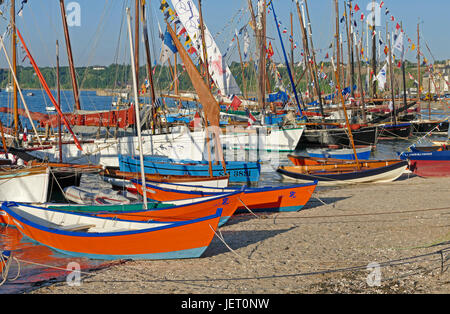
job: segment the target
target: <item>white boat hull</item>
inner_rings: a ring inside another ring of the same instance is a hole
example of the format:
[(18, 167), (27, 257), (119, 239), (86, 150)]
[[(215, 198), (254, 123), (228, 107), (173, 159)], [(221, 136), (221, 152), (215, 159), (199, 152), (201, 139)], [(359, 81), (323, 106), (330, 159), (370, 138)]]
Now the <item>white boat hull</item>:
[(5, 171), (0, 174), (0, 201), (12, 201), (26, 203), (42, 203), (47, 202), (48, 196), (48, 188), (50, 176), (48, 167), (46, 170), (38, 171), (34, 171), (26, 169), (19, 171)]
[[(221, 142), (224, 146), (225, 157), (234, 155), (236, 150), (247, 150), (265, 152), (277, 152), (294, 151), (304, 129), (304, 127), (293, 129), (272, 129), (260, 128), (259, 132), (246, 132), (240, 131), (221, 134)], [(162, 155), (174, 159), (208, 160), (208, 156), (206, 148), (205, 131), (190, 132), (186, 127), (170, 134), (142, 135), (143, 155)], [(95, 140), (91, 143), (82, 144), (83, 151), (78, 150), (74, 144), (66, 144), (62, 146), (63, 161), (68, 163), (89, 164), (97, 164), (112, 167), (119, 167), (118, 154), (136, 156), (139, 152), (138, 137), (128, 136), (124, 137)], [(49, 149), (29, 152), (34, 156), (42, 159), (47, 158), (51, 161), (58, 162), (59, 158), (58, 146), (56, 145)], [(254, 159), (245, 161), (256, 161), (260, 159), (255, 153)], [(238, 158), (233, 160), (243, 160)]]

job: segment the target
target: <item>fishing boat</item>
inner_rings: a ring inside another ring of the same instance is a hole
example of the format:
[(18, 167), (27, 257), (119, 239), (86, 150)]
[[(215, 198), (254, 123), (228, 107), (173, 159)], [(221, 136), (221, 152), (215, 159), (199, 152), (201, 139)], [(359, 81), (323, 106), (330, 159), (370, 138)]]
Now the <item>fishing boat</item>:
[(0, 169), (0, 200), (4, 201), (8, 200), (13, 201), (29, 203), (42, 203), (48, 201), (48, 197), (50, 177), (50, 168), (43, 166), (38, 167), (16, 167), (18, 168), (11, 167)]
[[(311, 197), (316, 187), (317, 182), (309, 182), (305, 184), (287, 186), (273, 187), (264, 187), (252, 188), (246, 187), (239, 200), (241, 203), (236, 211), (240, 212), (244, 211), (279, 212), (296, 211), (301, 210)], [(146, 182), (148, 197), (157, 201), (169, 201), (186, 199), (190, 199), (207, 196), (218, 195), (225, 193), (229, 193), (236, 190), (236, 188), (225, 188), (221, 189), (201, 187), (195, 187), (178, 184), (163, 183), (155, 184)], [(135, 184), (140, 194), (142, 194), (142, 183), (138, 180), (131, 180)]]
[[(348, 129), (339, 127), (329, 128), (319, 128), (310, 126), (306, 129), (303, 134), (297, 147), (301, 149), (309, 147), (320, 147), (332, 145), (346, 146), (347, 147), (351, 146), (348, 134)], [(352, 133), (355, 145), (359, 146), (376, 145), (378, 138), (378, 126), (370, 126), (352, 125)]]
[(64, 212), (12, 202), (4, 202), (1, 207), (1, 211), (10, 219), (22, 234), (41, 244), (49, 247), (56, 251), (73, 256), (107, 260), (124, 259), (175, 259), (200, 257), (209, 245), (215, 233), (223, 210), (219, 207), (213, 215), (185, 221), (171, 222), (144, 222), (98, 217), (77, 213)]
[[(148, 174), (148, 172), (145, 176), (146, 180), (154, 182), (179, 183), (181, 184), (214, 187), (218, 188), (227, 187), (229, 182), (229, 175), (223, 176), (221, 177), (217, 176), (213, 177), (209, 176), (196, 176), (174, 175)], [(111, 168), (107, 168), (102, 174), (104, 180), (116, 186), (124, 187), (131, 191), (135, 187), (130, 182), (131, 179), (139, 179), (142, 174), (135, 172), (126, 172)]]
[(380, 124), (379, 127), (379, 136), (378, 134), (379, 139), (394, 139), (401, 138), (405, 139), (410, 137), (412, 133), (412, 124), (410, 123), (403, 123), (391, 124), (387, 123), (385, 124)]
[(98, 173), (101, 168), (94, 165), (76, 165), (53, 163), (43, 163), (29, 161), (26, 166), (16, 166), (8, 165), (0, 169), (0, 201), (14, 201), (26, 203), (44, 203), (50, 201), (57, 201), (61, 199), (63, 189), (69, 186), (78, 185), (81, 177), (83, 173)]
[[(119, 219), (143, 221), (182, 221), (194, 219), (214, 214), (217, 208), (222, 208), (222, 212), (219, 223), (219, 227), (227, 222), (241, 204), (239, 200), (243, 194), (243, 189), (224, 194), (220, 194), (209, 196), (165, 202), (151, 202), (147, 204), (147, 209), (145, 209), (142, 203), (111, 205), (96, 205), (56, 204), (43, 204), (47, 208), (64, 211), (83, 213), (101, 217), (119, 218)], [(2, 222), (0, 216), (0, 223)]]
[(354, 162), (344, 163), (333, 163), (317, 165), (301, 166), (281, 166), (276, 170), (285, 180), (299, 182), (310, 182), (317, 179), (319, 186), (330, 186), (346, 184), (367, 183), (377, 183), (390, 182), (396, 180), (403, 174), (407, 167), (407, 161), (395, 160), (370, 160), (362, 161), (358, 163)]
[[(353, 149), (349, 148), (332, 149), (330, 148), (316, 148), (318, 149), (307, 148), (306, 151), (310, 157), (325, 158), (343, 159), (350, 160), (355, 160), (355, 155)], [(371, 154), (372, 146), (367, 146), (365, 147), (360, 147), (356, 148), (357, 159), (369, 159)], [(295, 159), (296, 155), (289, 155), (290, 160)]]
[(440, 146), (422, 147), (410, 147), (410, 151), (406, 151), (399, 154), (400, 158), (407, 161), (409, 170), (415, 174), (422, 177), (445, 177), (450, 176), (450, 151), (449, 146), (445, 145)]
[[(149, 156), (144, 156), (144, 169), (147, 174), (173, 175), (196, 176), (206, 176), (210, 175), (209, 165), (207, 161), (181, 160), (166, 158), (162, 159)], [(259, 181), (261, 166), (259, 162), (249, 162), (232, 161), (228, 162), (225, 162), (226, 167), (225, 171), (222, 164), (212, 164), (212, 177), (222, 177), (228, 174), (229, 176), (229, 182), (250, 183), (254, 183)], [(119, 163), (121, 171), (130, 172), (139, 172), (140, 168), (140, 161), (137, 157), (118, 155)]]

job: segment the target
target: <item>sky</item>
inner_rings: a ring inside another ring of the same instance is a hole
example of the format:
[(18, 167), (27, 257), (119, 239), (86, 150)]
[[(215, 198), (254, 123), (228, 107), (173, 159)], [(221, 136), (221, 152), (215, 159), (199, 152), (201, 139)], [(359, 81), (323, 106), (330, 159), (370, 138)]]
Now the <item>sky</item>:
[[(129, 40), (127, 36), (125, 7), (130, 7), (133, 15), (134, 0), (65, 0), (68, 15), (75, 14), (78, 8), (69, 5), (78, 4), (80, 11), (79, 25), (69, 27), (75, 66), (100, 65), (108, 65), (114, 63), (129, 63)], [(422, 50), (429, 61), (450, 59), (450, 42), (449, 38), (450, 20), (448, 15), (450, 11), (450, 0), (385, 0), (381, 13), (381, 34), (384, 42), (386, 31), (386, 17), (394, 16), (395, 22), (389, 22), (390, 31), (394, 31), (396, 24), (401, 22), (407, 36), (415, 43), (417, 42), (417, 23), (420, 27), (422, 45), (427, 44), (432, 54), (424, 46)], [(56, 40), (60, 41), (60, 53), (61, 65), (68, 65), (59, 2), (58, 0), (29, 0), (24, 6), (22, 16), (16, 16), (16, 24), (33, 56), (39, 66), (55, 66)], [(247, 0), (202, 0), (203, 14), (205, 23), (215, 38), (223, 54), (229, 45), (235, 31), (249, 22)], [(314, 44), (318, 54), (318, 58), (323, 59), (332, 40), (335, 30), (334, 0), (308, 0)], [(275, 11), (282, 27), (290, 28), (290, 13), (293, 12), (294, 30), (294, 41), (300, 47), (293, 52), (297, 63), (301, 58), (301, 36), (295, 1), (289, 0), (273, 0)], [(152, 40), (152, 59), (158, 59), (161, 43), (158, 37), (158, 22), (163, 25), (163, 17), (159, 10), (160, 0), (147, 0), (149, 7), (149, 34)], [(268, 41), (273, 42), (276, 62), (283, 61), (282, 52), (272, 13), (267, 16)], [(9, 20), (9, 10), (10, 0), (4, 0), (0, 7), (2, 14), (0, 20), (0, 34), (5, 34), (5, 45), (10, 52), (10, 36), (6, 31)], [(357, 4), (361, 9), (356, 15), (359, 30), (361, 12), (368, 16), (368, 4), (371, 8), (371, 0), (353, 1), (353, 5)], [(30, 66), (26, 60), (22, 63), (24, 55), (19, 46), (18, 51), (18, 65)], [(227, 59), (228, 63), (239, 59), (235, 48)], [(0, 59), (0, 68), (7, 68), (5, 56), (1, 52)], [(408, 60), (416, 60), (415, 52), (409, 51), (406, 56)], [(343, 14), (343, 1), (339, 1), (340, 18)], [(16, 12), (20, 9), (22, 0), (16, 0)], [(142, 49), (140, 62), (144, 64), (144, 54)], [(289, 44), (287, 37), (283, 34), (285, 46)], [(386, 7), (391, 12), (385, 16)], [(252, 1), (256, 8), (256, 0)], [(342, 23), (341, 31), (345, 30)]]

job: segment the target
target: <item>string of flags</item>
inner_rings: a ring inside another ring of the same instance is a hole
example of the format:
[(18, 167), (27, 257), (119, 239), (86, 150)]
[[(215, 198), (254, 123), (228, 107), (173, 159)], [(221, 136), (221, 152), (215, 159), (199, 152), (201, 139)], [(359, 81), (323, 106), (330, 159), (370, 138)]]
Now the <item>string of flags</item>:
[[(187, 52), (192, 56), (193, 62), (197, 65), (199, 64), (199, 60), (200, 56), (198, 54), (198, 50), (200, 47), (195, 48), (192, 40), (187, 33), (185, 27), (178, 28), (177, 26), (181, 24), (176, 12), (172, 10), (166, 0), (161, 0), (161, 4), (159, 8), (162, 13), (163, 13), (165, 20), (175, 27), (177, 31), (176, 32), (177, 37), (186, 49)], [(163, 44), (163, 49), (167, 49), (164, 46), (166, 45), (166, 37), (171, 35), (166, 31), (167, 36), (162, 36)], [(170, 40), (167, 40), (170, 47), (170, 43), (174, 44), (171, 38)], [(174, 52), (174, 50), (169, 47), (170, 51)], [(160, 31), (160, 37), (161, 35), (161, 29)]]

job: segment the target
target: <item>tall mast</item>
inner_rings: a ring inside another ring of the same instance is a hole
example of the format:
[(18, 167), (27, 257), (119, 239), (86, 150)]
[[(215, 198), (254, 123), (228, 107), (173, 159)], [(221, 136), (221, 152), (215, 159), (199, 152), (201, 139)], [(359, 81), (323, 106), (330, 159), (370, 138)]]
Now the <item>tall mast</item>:
[[(333, 66), (336, 78), (336, 84), (338, 91), (338, 98), (339, 96), (342, 103), (343, 110), (348, 131), (348, 135), (350, 140), (351, 145), (353, 149), (356, 165), (357, 163), (357, 168), (360, 169), (360, 163), (359, 163), (357, 155), (353, 137), (349, 121), (346, 109), (344, 97), (343, 98), (342, 91), (340, 81), (340, 66), (339, 61), (335, 63), (337, 64), (337, 68), (336, 69), (334, 63)], [(340, 15), (336, 14), (336, 47), (340, 47), (339, 25), (339, 16)], [(335, 5), (336, 13), (338, 13), (338, 0), (335, 0)], [(339, 51), (339, 48), (337, 48), (337, 51)], [(332, 61), (333, 63), (333, 58)]]
[[(11, 38), (12, 52), (12, 64), (14, 75), (16, 75), (17, 71), (17, 65), (16, 40), (16, 36), (15, 13), (15, 0), (11, 0), (11, 22), (12, 34)], [(18, 138), (19, 133), (18, 129), (19, 129), (18, 103), (17, 87), (16, 83), (13, 79), (13, 90), (14, 112), (14, 127), (15, 137)]]
[(277, 29), (283, 53), (284, 59), (285, 57), (285, 62), (287, 69), (288, 74), (291, 82), (292, 88), (296, 101), (300, 115), (303, 116), (303, 113), (300, 106), (300, 103), (295, 84), (292, 74), (291, 69), (289, 65), (289, 61), (286, 53), (281, 34), (278, 24), (278, 22), (274, 7), (273, 2), (271, 2), (271, 6), (275, 21), (276, 26), (277, 24)]
[(140, 1), (142, 0), (135, 0), (135, 28), (134, 33), (135, 31), (134, 52), (134, 58), (135, 70), (136, 82), (139, 89), (139, 43), (140, 33), (139, 29), (140, 9)]
[(315, 75), (317, 82), (316, 86), (318, 95), (319, 103), (320, 109), (321, 107), (321, 112), (323, 116), (323, 102), (322, 97), (321, 90), (318, 78), (318, 72), (317, 68), (316, 55), (314, 47), (314, 45), (312, 37), (312, 30), (310, 17), (309, 12), (308, 4), (307, 0), (304, 0), (304, 2), (306, 10), (306, 16), (308, 20), (308, 26), (309, 38), (313, 63), (313, 67)]
[(366, 113), (365, 108), (365, 101), (363, 83), (362, 77), (361, 62), (360, 57), (362, 49), (362, 33), (361, 35), (361, 40), (359, 44), (357, 44), (357, 46), (358, 50), (356, 54), (357, 58), (358, 70), (359, 83), (360, 87), (359, 87), (361, 103), (360, 105), (362, 113), (363, 118), (363, 122), (366, 123), (367, 121)]
[[(404, 106), (408, 105), (407, 104), (406, 86), (405, 60), (405, 53), (404, 46), (402, 46), (403, 50), (402, 51), (402, 61), (401, 59), (402, 65), (402, 70), (403, 88), (403, 94)], [(401, 24), (401, 28), (402, 32), (403, 32), (402, 22)]]
[(79, 110), (81, 109), (79, 97), (79, 93), (75, 70), (73, 60), (72, 51), (69, 33), (67, 23), (67, 18), (65, 9), (64, 0), (60, 0), (60, 6), (61, 10), (62, 22), (63, 25), (66, 44), (67, 52), (72, 83), (74, 98), (75, 103), (75, 107), (78, 111)]
[[(314, 82), (314, 88), (319, 100), (319, 104), (321, 112), (322, 118), (323, 123), (325, 117), (323, 108), (321, 95), (319, 83), (317, 73), (314, 66), (309, 61), (310, 58), (315, 65), (315, 59), (310, 54), (307, 31), (305, 27), (305, 21), (301, 12), (300, 7), (298, 1), (296, 1), (297, 8), (297, 12), (299, 17), (300, 27), (302, 33), (302, 37), (305, 57), (305, 60), (307, 60), (307, 67)], [(312, 44), (312, 39), (311, 42)]]
[(340, 67), (341, 58), (340, 53), (340, 38), (339, 19), (339, 8), (337, 0), (335, 0), (335, 12), (336, 24), (335, 22), (336, 27), (336, 31), (335, 35), (336, 39), (336, 59), (337, 71), (337, 75), (340, 76), (335, 78), (340, 80), (338, 81), (342, 81), (340, 79), (341, 74)]
[[(353, 98), (355, 97), (355, 93), (354, 89), (355, 81), (354, 75), (355, 75), (354, 61), (353, 44), (353, 33), (352, 28), (353, 30), (352, 21), (352, 1), (350, 0), (349, 3), (350, 9), (349, 7), (348, 15), (346, 12), (347, 27), (346, 25), (347, 31), (348, 56), (349, 69), (350, 77), (351, 93)], [(345, 9), (347, 13), (347, 8), (345, 8)]]
[[(143, 147), (141, 133), (141, 128), (139, 108), (139, 103), (138, 88), (137, 81), (135, 73), (132, 73), (133, 83), (133, 87), (135, 102), (135, 110), (138, 139), (139, 150), (141, 175), (144, 207), (144, 209), (148, 209), (147, 200), (147, 189), (146, 185), (143, 154)], [(132, 71), (134, 72), (136, 71), (135, 64), (136, 64), (134, 59), (135, 55), (133, 52), (133, 42), (131, 28), (131, 18), (130, 13), (127, 7), (127, 21), (129, 38), (131, 63)], [(138, 36), (136, 33), (135, 35), (137, 38)], [(138, 4), (138, 0), (136, 1)], [(139, 13), (139, 11), (136, 12)]]
[[(202, 12), (201, 0), (198, 0), (199, 19), (200, 25), (201, 40), (203, 57), (203, 61), (207, 88), (211, 91), (211, 81), (207, 56), (207, 49), (205, 37), (205, 27), (203, 19)], [(210, 139), (210, 135), (208, 125), (208, 116), (205, 110), (204, 112), (205, 122), (205, 134), (208, 153), (208, 161), (210, 177), (213, 177), (212, 162), (211, 156)]]
[[(59, 107), (61, 103), (60, 96), (60, 79), (59, 58), (59, 43), (57, 39), (56, 41), (56, 70), (57, 90), (57, 100)], [(59, 160), (61, 164), (63, 162), (62, 153), (62, 136), (61, 131), (62, 133), (61, 123), (61, 119), (59, 115), (58, 116), (58, 140), (59, 156)]]
[(397, 120), (395, 102), (394, 82), (394, 75), (392, 57), (392, 49), (391, 38), (390, 34), (387, 29), (388, 34), (387, 37), (389, 48), (389, 67), (390, 81), (391, 89), (392, 105), (393, 109), (392, 110), (393, 116), (393, 120), (394, 124), (397, 124)]
[(151, 110), (152, 112), (152, 118), (153, 122), (152, 125), (152, 133), (155, 134), (155, 126), (157, 117), (156, 112), (156, 98), (153, 79), (152, 71), (151, 66), (152, 62), (151, 61), (151, 57), (149, 45), (149, 41), (147, 27), (145, 11), (145, 2), (142, 2), (141, 8), (141, 14), (143, 21), (143, 34), (146, 54), (147, 68), (149, 82), (152, 102)]
[[(376, 25), (375, 5), (375, 0), (373, 0), (372, 3), (372, 54), (372, 70), (375, 76), (377, 72), (376, 46), (377, 48), (376, 41), (376, 35), (375, 37), (376, 32), (376, 28), (375, 23)], [(376, 81), (372, 81), (373, 87), (372, 85), (373, 91), (373, 98), (376, 98), (377, 92), (377, 86)]]
[[(258, 9), (258, 15), (260, 15), (260, 21), (259, 36), (260, 40), (259, 45), (259, 64), (258, 68), (260, 73), (259, 74), (259, 102), (262, 109), (262, 119), (264, 119), (265, 113), (265, 102), (266, 88), (265, 84), (266, 80), (266, 55), (265, 57), (266, 49), (266, 0), (259, 0), (262, 1), (262, 9), (260, 6)], [(258, 25), (256, 27), (258, 30)]]
[(293, 73), (295, 79), (294, 62), (294, 44), (293, 27), (293, 14), (294, 13), (290, 12), (290, 36), (291, 41), (290, 50), (290, 60), (291, 66)]
[(203, 62), (205, 69), (205, 76), (208, 87), (210, 88), (211, 84), (211, 79), (209, 71), (209, 66), (207, 56), (207, 49), (205, 37), (205, 27), (202, 14), (202, 9), (201, 0), (198, 0), (200, 25), (201, 38), (202, 44)]
[(420, 114), (421, 104), (421, 84), (422, 86), (421, 77), (421, 66), (420, 47), (420, 23), (418, 23), (417, 26), (417, 52), (418, 72), (418, 95), (419, 112)]
[(240, 46), (240, 42), (238, 36), (238, 34), (236, 34), (236, 39), (238, 51), (239, 56), (240, 60), (241, 71), (242, 77), (242, 83), (244, 98), (247, 99), (246, 86), (245, 73), (244, 68), (241, 51)]

